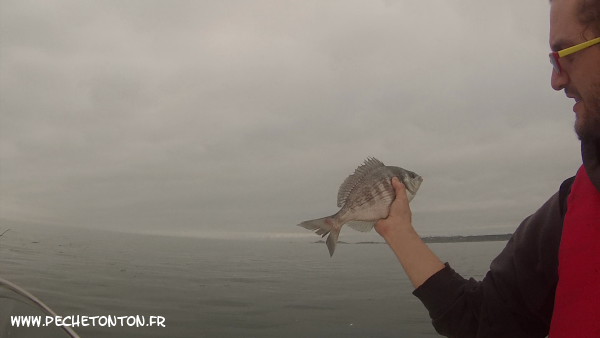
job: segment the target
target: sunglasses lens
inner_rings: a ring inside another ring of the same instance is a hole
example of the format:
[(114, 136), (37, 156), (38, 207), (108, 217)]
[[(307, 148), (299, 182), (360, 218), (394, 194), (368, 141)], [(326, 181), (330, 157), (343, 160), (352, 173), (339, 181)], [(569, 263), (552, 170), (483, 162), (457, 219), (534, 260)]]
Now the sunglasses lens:
[(550, 62), (552, 65), (557, 74), (560, 74), (561, 68), (559, 63), (557, 59), (554, 54), (550, 54), (549, 56)]

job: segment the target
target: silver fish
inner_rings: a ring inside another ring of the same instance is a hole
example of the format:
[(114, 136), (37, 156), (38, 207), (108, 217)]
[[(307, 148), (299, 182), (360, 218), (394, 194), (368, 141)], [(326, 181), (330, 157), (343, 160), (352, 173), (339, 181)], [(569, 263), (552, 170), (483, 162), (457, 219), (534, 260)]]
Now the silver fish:
[(420, 175), (396, 166), (386, 166), (380, 161), (371, 157), (356, 169), (354, 173), (345, 179), (338, 192), (337, 206), (342, 208), (336, 214), (322, 218), (303, 222), (297, 225), (316, 232), (323, 237), (329, 234), (326, 243), (331, 257), (334, 253), (340, 231), (343, 225), (347, 225), (357, 231), (366, 232), (370, 231), (378, 220), (388, 217), (390, 205), (395, 200), (395, 192), (391, 183), (392, 177), (397, 177), (405, 185), (409, 203), (413, 199), (423, 180)]

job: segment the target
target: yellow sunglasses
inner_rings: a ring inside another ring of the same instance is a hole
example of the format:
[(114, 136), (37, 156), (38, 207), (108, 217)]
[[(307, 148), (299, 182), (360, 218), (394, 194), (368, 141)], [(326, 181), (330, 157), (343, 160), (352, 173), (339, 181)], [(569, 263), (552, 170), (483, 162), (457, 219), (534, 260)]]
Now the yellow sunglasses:
[(582, 50), (596, 44), (600, 43), (600, 37), (599, 37), (571, 47), (561, 50), (557, 52), (553, 52), (549, 54), (550, 61), (554, 68), (554, 69), (558, 75), (561, 71), (561, 67), (559, 62), (559, 58), (569, 55)]

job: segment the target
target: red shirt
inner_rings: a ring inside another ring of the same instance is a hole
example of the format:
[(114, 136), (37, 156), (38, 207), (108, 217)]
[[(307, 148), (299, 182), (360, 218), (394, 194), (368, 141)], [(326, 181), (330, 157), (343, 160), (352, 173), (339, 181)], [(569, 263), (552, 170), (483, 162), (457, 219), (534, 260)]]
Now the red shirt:
[(582, 338), (600, 338), (600, 332), (600, 193), (595, 188), (582, 165), (578, 171), (569, 196), (567, 200), (567, 207), (559, 250), (558, 282), (549, 338), (575, 337)]

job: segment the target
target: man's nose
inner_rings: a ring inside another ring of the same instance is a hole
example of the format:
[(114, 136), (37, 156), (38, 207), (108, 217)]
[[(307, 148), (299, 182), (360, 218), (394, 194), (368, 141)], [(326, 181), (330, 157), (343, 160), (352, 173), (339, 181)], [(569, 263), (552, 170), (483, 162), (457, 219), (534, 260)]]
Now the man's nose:
[(557, 91), (559, 91), (565, 88), (566, 86), (570, 81), (569, 77), (567, 73), (564, 69), (563, 69), (559, 75), (555, 70), (552, 70), (551, 83), (552, 88)]

